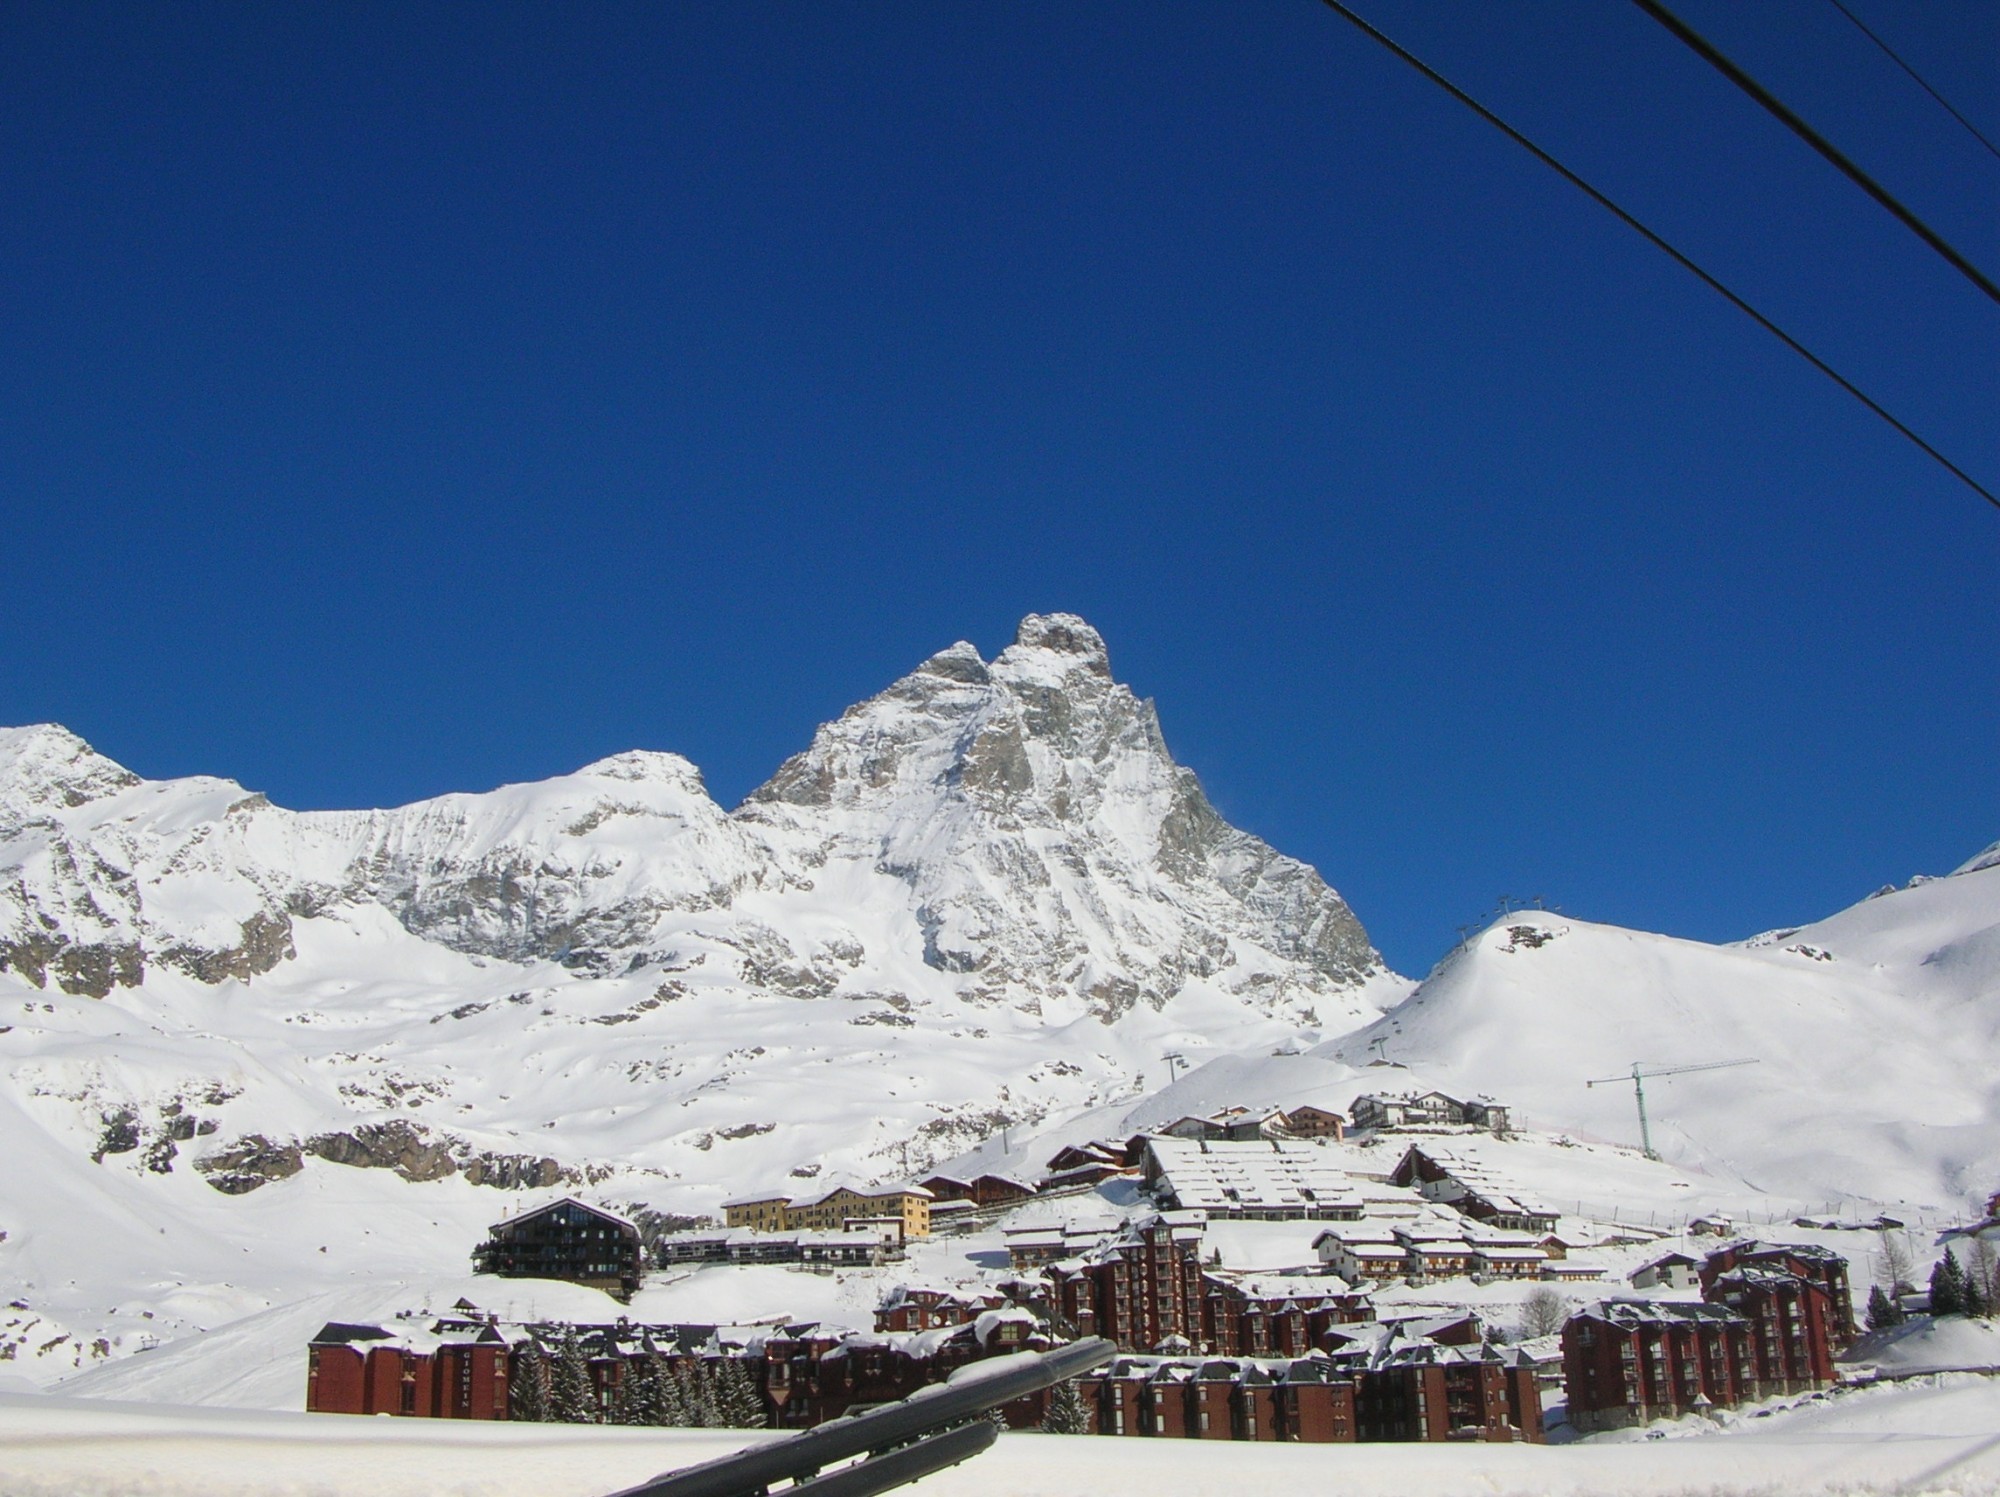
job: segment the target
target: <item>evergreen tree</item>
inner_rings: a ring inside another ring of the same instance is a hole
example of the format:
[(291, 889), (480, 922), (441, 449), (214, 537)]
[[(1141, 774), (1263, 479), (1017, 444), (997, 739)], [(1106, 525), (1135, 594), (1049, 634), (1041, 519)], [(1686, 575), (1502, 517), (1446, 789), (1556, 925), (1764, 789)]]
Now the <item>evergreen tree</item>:
[(574, 1325), (564, 1327), (551, 1376), (550, 1418), (555, 1422), (582, 1423), (600, 1423), (600, 1413), (589, 1361)]
[(765, 1428), (768, 1422), (764, 1398), (742, 1358), (726, 1357), (720, 1362), (718, 1382), (718, 1402), (726, 1424), (734, 1428)]
[(1871, 1289), (1866, 1308), (1866, 1325), (1871, 1331), (1880, 1330), (1903, 1323), (1904, 1318), (1901, 1310), (1882, 1285), (1878, 1284)]
[(658, 1422), (654, 1416), (652, 1388), (647, 1361), (641, 1357), (623, 1358), (619, 1365), (619, 1377), (613, 1388), (605, 1418), (606, 1423), (631, 1426), (652, 1425)]
[(1971, 1239), (1971, 1261), (1966, 1270), (1969, 1283), (1977, 1284), (1984, 1303), (1984, 1316), (1990, 1319), (2000, 1313), (2000, 1248), (1991, 1237), (1981, 1234)]
[(648, 1357), (646, 1375), (651, 1391), (651, 1403), (654, 1423), (661, 1426), (684, 1427), (692, 1422), (682, 1392), (681, 1385), (666, 1357), (654, 1348)]
[(1044, 1431), (1056, 1434), (1084, 1434), (1089, 1432), (1090, 1423), (1086, 1406), (1073, 1378), (1057, 1384), (1051, 1389), (1041, 1426)]
[(717, 1400), (713, 1372), (704, 1359), (684, 1366), (679, 1376), (683, 1401), (688, 1412), (690, 1425), (705, 1428), (726, 1427)]
[(1933, 1317), (1963, 1313), (1965, 1281), (1961, 1268), (1948, 1247), (1930, 1275), (1930, 1311)]
[(1982, 1275), (1975, 1271), (1962, 1273), (1961, 1298), (1962, 1313), (1968, 1318), (1985, 1319), (1992, 1313), (1992, 1306), (1986, 1285), (1982, 1283)]
[(546, 1422), (550, 1416), (550, 1374), (547, 1361), (534, 1341), (530, 1340), (511, 1356), (508, 1389), (508, 1419), (519, 1422)]

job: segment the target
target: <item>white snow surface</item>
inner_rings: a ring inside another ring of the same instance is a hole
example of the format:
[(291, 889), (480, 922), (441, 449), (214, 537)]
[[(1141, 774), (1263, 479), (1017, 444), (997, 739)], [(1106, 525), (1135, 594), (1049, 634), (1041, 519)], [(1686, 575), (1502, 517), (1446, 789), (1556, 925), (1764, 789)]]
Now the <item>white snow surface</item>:
[(2000, 1186), (2000, 866), (1968, 866), (1968, 870), (1872, 897), (1821, 922), (1720, 947), (1529, 910), (1502, 918), (1442, 961), (1407, 1001), (1367, 1027), (1318, 1047), (1315, 1056), (1357, 1064), (1379, 1054), (1393, 1065), (1372, 1067), (1378, 1086), (1486, 1092), (1511, 1103), (1525, 1125), (1637, 1143), (1638, 1129), (1631, 1081), (1586, 1088), (1586, 1081), (1684, 1065), (1750, 1058), (1758, 1064), (1658, 1078), (1646, 1084), (1655, 1147), (1671, 1161), (1799, 1200), (1969, 1204)]
[[(1335, 1446), (1003, 1434), (990, 1451), (910, 1489), (936, 1497), (1235, 1497), (1246, 1491), (1337, 1490), (1358, 1497), (1459, 1497), (1463, 1494), (1766, 1497), (1776, 1494), (1925, 1494), (1988, 1497), (2000, 1487), (2000, 1381), (1963, 1375), (1866, 1390), (1784, 1408), (1725, 1433), (1710, 1426), (1667, 1439), (1601, 1437), (1569, 1446), (1380, 1444)], [(218, 1411), (0, 1393), (0, 1488), (14, 1497), (343, 1497), (436, 1497), (599, 1497), (661, 1473), (776, 1438), (728, 1431), (668, 1431)]]

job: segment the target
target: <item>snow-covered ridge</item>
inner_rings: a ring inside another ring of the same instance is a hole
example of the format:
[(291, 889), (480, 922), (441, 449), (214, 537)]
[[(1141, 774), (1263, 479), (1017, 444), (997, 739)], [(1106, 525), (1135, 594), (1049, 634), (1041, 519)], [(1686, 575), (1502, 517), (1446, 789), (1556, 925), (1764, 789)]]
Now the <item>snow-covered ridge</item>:
[(1139, 1002), (1159, 1009), (1193, 979), (1213, 979), (1263, 1012), (1303, 1015), (1324, 1001), (1356, 1013), (1351, 995), (1386, 974), (1358, 921), (1314, 871), (1223, 823), (1165, 745), (1152, 707), (1112, 680), (1102, 638), (1073, 615), (1029, 617), (1015, 642), (988, 667), (969, 644), (956, 644), (822, 730), (732, 816), (713, 803), (693, 765), (672, 754), (627, 752), (554, 780), (365, 813), (290, 813), (226, 780), (143, 781), (54, 725), (0, 733), (0, 829), (10, 837), (0, 869), (0, 963), (35, 982), (100, 997), (162, 965), (209, 983), (254, 977), (293, 957), (292, 922), (368, 902), (388, 908), (411, 933), (461, 952), (518, 961), (551, 958), (602, 974), (671, 954), (689, 912), (740, 911), (746, 894), (812, 891), (831, 864), (849, 875), (849, 898), (896, 902), (929, 967), (986, 1001), (1081, 1008), (1108, 1020)]

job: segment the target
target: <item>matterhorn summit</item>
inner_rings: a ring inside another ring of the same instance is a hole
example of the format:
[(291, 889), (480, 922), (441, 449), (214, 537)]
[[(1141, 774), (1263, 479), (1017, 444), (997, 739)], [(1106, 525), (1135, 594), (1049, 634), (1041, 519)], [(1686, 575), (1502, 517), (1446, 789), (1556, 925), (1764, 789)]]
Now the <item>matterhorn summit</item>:
[(735, 814), (737, 821), (766, 833), (786, 864), (861, 863), (902, 883), (928, 966), (963, 978), (955, 987), (966, 998), (1114, 1018), (1139, 1003), (1161, 1008), (1193, 980), (1212, 982), (1266, 1010), (1314, 1022), (1321, 1003), (1350, 1018), (1358, 995), (1384, 971), (1357, 918), (1313, 870), (1222, 822), (1191, 773), (1168, 754), (1153, 706), (1113, 679), (1103, 639), (1079, 617), (1058, 614), (1024, 619), (1014, 643), (988, 665), (963, 641), (824, 728)]

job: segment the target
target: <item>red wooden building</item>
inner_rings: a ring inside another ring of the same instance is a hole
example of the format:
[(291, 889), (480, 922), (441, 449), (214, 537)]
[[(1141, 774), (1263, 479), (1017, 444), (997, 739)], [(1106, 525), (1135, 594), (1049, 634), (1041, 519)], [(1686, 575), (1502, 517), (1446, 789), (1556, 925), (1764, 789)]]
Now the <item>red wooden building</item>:
[(1489, 1348), (1406, 1348), (1378, 1367), (1345, 1368), (1322, 1356), (1283, 1360), (1215, 1358), (1123, 1358), (1077, 1381), (1095, 1434), (1115, 1436), (1323, 1443), (1448, 1440), (1541, 1441), (1541, 1407), (1533, 1367), (1525, 1359)]
[(1702, 1304), (1624, 1299), (1605, 1300), (1572, 1316), (1561, 1334), (1571, 1424), (1581, 1432), (1627, 1426), (1830, 1385), (1836, 1378), (1835, 1358), (1854, 1335), (1845, 1259), (1825, 1249), (1740, 1242), (1712, 1253), (1701, 1267)]

